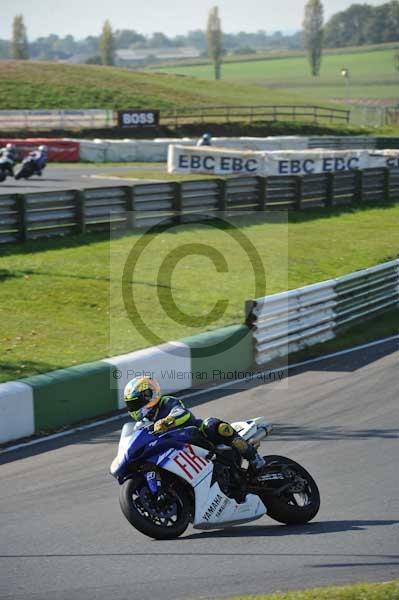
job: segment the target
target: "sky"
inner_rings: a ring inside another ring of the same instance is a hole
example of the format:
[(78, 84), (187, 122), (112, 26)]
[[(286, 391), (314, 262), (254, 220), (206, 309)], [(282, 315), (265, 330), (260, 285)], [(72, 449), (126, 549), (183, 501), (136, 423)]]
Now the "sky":
[[(90, 35), (98, 35), (105, 19), (109, 19), (114, 29), (132, 29), (144, 34), (160, 31), (170, 36), (185, 33), (190, 30), (205, 29), (208, 12), (213, 5), (219, 6), (223, 31), (232, 33), (240, 31), (253, 32), (263, 29), (270, 33), (277, 30), (292, 31), (300, 29), (305, 0), (139, 0), (69, 0), (65, 2), (61, 0), (0, 0), (1, 15), (0, 24), (0, 39), (10, 39), (13, 18), (17, 14), (23, 14), (30, 40), (53, 33), (62, 37), (70, 33), (78, 40)], [(326, 18), (337, 12), (350, 6), (356, 0), (323, 0)], [(388, 0), (368, 0), (368, 4), (376, 6), (384, 3)]]

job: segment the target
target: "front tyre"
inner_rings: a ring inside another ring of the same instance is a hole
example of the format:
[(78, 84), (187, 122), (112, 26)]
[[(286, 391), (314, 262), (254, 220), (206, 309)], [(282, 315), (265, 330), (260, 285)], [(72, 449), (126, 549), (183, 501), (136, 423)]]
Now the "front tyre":
[(121, 485), (119, 498), (121, 509), (125, 517), (137, 530), (151, 538), (163, 540), (175, 539), (184, 533), (189, 524), (191, 517), (191, 504), (188, 496), (183, 486), (174, 480), (173, 485), (169, 485), (162, 504), (159, 504), (148, 488), (146, 481), (143, 477), (136, 477), (125, 482)]
[[(305, 524), (312, 520), (318, 513), (320, 505), (320, 494), (316, 483), (309, 473), (299, 464), (288, 458), (280, 456), (265, 456), (266, 466), (262, 469), (262, 473), (270, 474), (283, 475), (288, 484), (286, 489), (279, 496), (264, 494), (260, 496), (266, 507), (268, 516), (277, 521), (289, 525), (300, 525)], [(279, 484), (284, 484), (283, 480), (277, 480)]]

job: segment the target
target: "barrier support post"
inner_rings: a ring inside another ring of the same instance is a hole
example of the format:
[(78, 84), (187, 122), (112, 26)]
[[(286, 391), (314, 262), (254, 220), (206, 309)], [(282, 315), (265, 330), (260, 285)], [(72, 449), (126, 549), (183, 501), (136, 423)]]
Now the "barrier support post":
[(218, 210), (221, 214), (222, 218), (223, 218), (227, 210), (227, 183), (225, 179), (219, 179), (217, 180), (218, 190)]
[(15, 196), (17, 208), (18, 218), (18, 236), (20, 242), (25, 242), (27, 239), (27, 230), (26, 207), (26, 197), (22, 194), (16, 194)]
[(304, 180), (302, 176), (295, 176), (295, 210), (302, 210), (303, 190), (303, 182)]
[(387, 166), (384, 170), (384, 184), (383, 182), (384, 188), (384, 195), (385, 201), (390, 201), (390, 191), (391, 175), (391, 171)]
[(334, 201), (334, 173), (327, 173), (325, 174), (326, 180), (326, 200), (325, 204), (326, 208), (330, 208), (333, 207)]
[(357, 204), (361, 204), (363, 200), (363, 170), (360, 169), (355, 171), (355, 183), (354, 198), (354, 202)]
[(174, 190), (173, 199), (174, 221), (177, 225), (182, 223), (183, 219), (183, 205), (182, 188), (181, 183), (175, 182), (173, 185)]
[(127, 219), (127, 228), (131, 230), (136, 229), (136, 218), (135, 207), (134, 190), (134, 186), (126, 186), (125, 189), (126, 204), (126, 208), (128, 216)]
[(76, 214), (76, 222), (78, 231), (81, 235), (86, 233), (86, 225), (85, 202), (85, 194), (84, 190), (75, 190)]
[(258, 176), (257, 178), (258, 188), (258, 205), (257, 210), (260, 211), (264, 211), (266, 207), (266, 203), (267, 183), (267, 178)]

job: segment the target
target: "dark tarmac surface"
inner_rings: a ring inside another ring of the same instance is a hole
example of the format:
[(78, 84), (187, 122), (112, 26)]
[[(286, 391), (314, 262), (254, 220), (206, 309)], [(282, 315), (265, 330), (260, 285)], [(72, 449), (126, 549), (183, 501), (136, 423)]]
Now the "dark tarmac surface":
[(275, 426), (274, 435), (262, 445), (262, 454), (283, 454), (300, 462), (312, 473), (320, 487), (322, 501), (320, 511), (314, 522), (302, 527), (289, 527), (278, 524), (266, 516), (254, 523), (223, 531), (199, 532), (189, 528), (181, 539), (168, 542), (152, 541), (134, 530), (121, 514), (118, 503), (118, 485), (107, 472), (115, 454), (122, 420), (0, 456), (0, 597), (4, 600), (97, 600), (154, 599), (173, 600), (214, 598), (360, 581), (386, 581), (399, 577), (399, 444), (398, 369), (399, 349), (397, 340), (312, 364), (293, 372), (280, 383), (211, 393), (188, 402), (201, 418), (212, 414), (232, 421), (264, 414)]
[[(42, 177), (34, 176), (28, 180), (16, 180), (9, 178), (0, 183), (0, 195), (46, 191), (66, 190), (127, 185), (137, 183), (146, 183), (152, 180), (137, 179), (139, 180), (113, 178), (102, 178), (101, 176), (111, 173), (122, 173), (131, 172), (135, 170), (143, 170), (144, 166), (107, 166), (101, 167), (86, 165), (88, 166), (75, 166), (66, 167), (48, 167), (43, 173)], [(165, 171), (165, 166), (154, 165), (150, 169)]]

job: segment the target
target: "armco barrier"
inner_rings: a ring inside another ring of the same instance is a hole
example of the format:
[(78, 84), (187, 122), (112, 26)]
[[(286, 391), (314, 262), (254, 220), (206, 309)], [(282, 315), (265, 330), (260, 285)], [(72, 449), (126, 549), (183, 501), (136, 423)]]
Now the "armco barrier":
[(247, 177), (147, 184), (79, 190), (0, 195), (0, 243), (18, 242), (54, 236), (101, 231), (142, 229), (160, 223), (166, 224), (195, 222), (199, 214), (210, 217), (217, 212), (230, 216), (267, 210), (305, 210), (309, 208), (358, 205), (366, 202), (377, 206), (383, 202), (399, 202), (399, 168), (381, 168), (303, 176)]
[(374, 316), (399, 305), (399, 259), (325, 282), (247, 302), (247, 323), (252, 329), (254, 340), (256, 365), (262, 365), (279, 356), (285, 356), (291, 353), (336, 337), (339, 329)]

